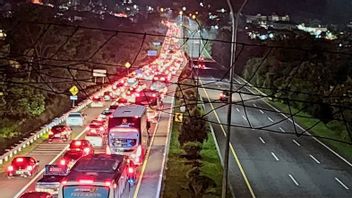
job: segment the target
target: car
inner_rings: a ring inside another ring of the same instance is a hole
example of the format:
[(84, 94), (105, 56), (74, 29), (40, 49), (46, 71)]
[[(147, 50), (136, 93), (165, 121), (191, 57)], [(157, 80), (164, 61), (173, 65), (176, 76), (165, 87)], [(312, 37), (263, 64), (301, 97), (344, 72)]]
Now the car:
[(20, 157), (15, 157), (11, 162), (11, 163), (7, 168), (7, 173), (8, 177), (19, 176), (25, 177), (29, 177), (33, 175), (38, 171), (39, 165), (39, 161), (33, 158), (34, 157), (24, 156), (18, 156)]
[(127, 80), (127, 86), (129, 86), (131, 88), (136, 88), (138, 85), (138, 80), (135, 78), (130, 78), (128, 79)]
[(53, 126), (49, 132), (48, 141), (50, 143), (54, 141), (63, 141), (65, 142), (69, 140), (71, 136), (72, 130), (69, 126), (65, 125), (55, 125), (57, 126)]
[(157, 74), (159, 75), (154, 75), (153, 82), (158, 82), (156, 81), (167, 83), (169, 83), (171, 79), (171, 76), (169, 75), (161, 74)]
[(150, 88), (150, 90), (157, 91), (161, 94), (161, 96), (162, 98), (164, 94), (165, 96), (167, 92), (167, 87), (165, 83), (159, 82), (156, 82), (152, 83), (152, 84)]
[(94, 153), (94, 149), (93, 147), (90, 143), (89, 141), (82, 139), (78, 140), (72, 140), (69, 146), (69, 150), (80, 151), (82, 151), (86, 153), (89, 153), (93, 151)]
[[(74, 165), (77, 160), (84, 156), (94, 154), (94, 148), (88, 141), (89, 145), (83, 149), (71, 149), (66, 151), (63, 156), (58, 162), (57, 164), (62, 167), (65, 167), (69, 169)], [(85, 139), (84, 141), (86, 141)]]
[(70, 112), (67, 117), (66, 120), (66, 125), (71, 126), (83, 126), (84, 124), (84, 115), (79, 112)]
[(92, 99), (92, 101), (90, 105), (92, 107), (102, 107), (104, 106), (103, 99), (102, 97), (98, 96), (94, 96)]
[(90, 123), (88, 126), (87, 135), (90, 134), (98, 134), (102, 136), (102, 135), (106, 134), (106, 130), (105, 123), (104, 124), (96, 123)]
[(105, 109), (99, 116), (98, 119), (104, 120), (107, 121), (105, 120), (112, 116), (112, 113), (113, 111), (109, 109)]
[(100, 126), (105, 126), (106, 122), (107, 121), (99, 119), (95, 119), (93, 120), (92, 120), (90, 124), (92, 124)]
[(53, 197), (50, 193), (46, 192), (37, 192), (33, 191), (31, 192), (27, 192), (23, 194), (22, 194), (20, 198), (53, 198)]
[(103, 97), (105, 101), (110, 101), (110, 100), (115, 98), (113, 93), (109, 91), (105, 91), (107, 92), (104, 92)]
[(66, 177), (68, 173), (68, 169), (66, 166), (54, 165), (46, 165), (45, 164), (43, 177), (37, 181), (35, 188), (36, 191), (41, 192), (47, 192), (51, 194), (57, 194), (62, 180)]
[(128, 105), (129, 103), (127, 99), (122, 97), (121, 97), (117, 99), (117, 101), (120, 106), (123, 105)]
[(227, 101), (229, 97), (230, 94), (229, 91), (224, 91), (220, 93), (220, 98), (219, 96), (220, 101)]

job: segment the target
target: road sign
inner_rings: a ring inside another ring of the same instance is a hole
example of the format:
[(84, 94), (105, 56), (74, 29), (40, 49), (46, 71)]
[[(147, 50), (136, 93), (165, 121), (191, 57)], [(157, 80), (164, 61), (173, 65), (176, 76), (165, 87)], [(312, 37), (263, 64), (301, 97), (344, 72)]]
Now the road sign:
[(78, 96), (76, 95), (72, 95), (71, 97), (70, 95), (70, 100), (78, 100)]
[(103, 69), (93, 69), (93, 77), (106, 77), (107, 75), (107, 70)]
[(181, 113), (175, 113), (175, 121), (178, 122), (182, 122), (183, 120), (183, 114)]
[(69, 90), (72, 95), (74, 96), (78, 94), (79, 90), (74, 84)]

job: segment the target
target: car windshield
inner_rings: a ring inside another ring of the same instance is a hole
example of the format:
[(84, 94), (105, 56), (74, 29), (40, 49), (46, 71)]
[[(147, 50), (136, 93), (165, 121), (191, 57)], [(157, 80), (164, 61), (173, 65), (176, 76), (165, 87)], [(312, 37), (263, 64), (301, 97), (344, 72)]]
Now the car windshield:
[(118, 162), (114, 160), (107, 159), (101, 160), (102, 159), (97, 159), (85, 158), (87, 159), (82, 159), (77, 162), (74, 168), (74, 171), (81, 172), (103, 172), (110, 173), (114, 172), (118, 165)]
[(81, 114), (79, 113), (71, 113), (67, 116), (70, 117), (81, 117)]

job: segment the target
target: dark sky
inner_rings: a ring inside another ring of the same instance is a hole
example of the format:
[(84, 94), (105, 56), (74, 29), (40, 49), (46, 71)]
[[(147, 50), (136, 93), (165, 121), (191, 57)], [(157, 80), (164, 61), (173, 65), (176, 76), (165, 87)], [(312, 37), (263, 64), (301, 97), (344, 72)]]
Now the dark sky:
[[(312, 18), (319, 19), (326, 23), (338, 23), (342, 24), (352, 20), (352, 0), (248, 0), (248, 4), (246, 6), (245, 12), (251, 14), (262, 13), (267, 14), (271, 14), (272, 12), (276, 12), (279, 14), (287, 14), (291, 15), (293, 19)], [(239, 1), (237, 0), (231, 0), (234, 1)]]

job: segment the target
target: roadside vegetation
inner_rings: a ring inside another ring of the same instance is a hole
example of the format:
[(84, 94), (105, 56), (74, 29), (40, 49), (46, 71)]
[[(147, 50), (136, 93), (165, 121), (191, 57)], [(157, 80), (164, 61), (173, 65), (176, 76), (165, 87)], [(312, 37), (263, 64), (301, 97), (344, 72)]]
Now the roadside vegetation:
[[(352, 53), (351, 48), (339, 48), (337, 41), (330, 41), (315, 39), (307, 34), (301, 34), (300, 36), (282, 41), (268, 41), (268, 45), (275, 46), (282, 46), (282, 48), (276, 48), (268, 49), (266, 53), (263, 57), (253, 58), (248, 61), (243, 74), (244, 78), (256, 87), (260, 89), (273, 99), (275, 105), (281, 110), (289, 115), (294, 115), (295, 120), (299, 123), (311, 133), (323, 138), (319, 139), (326, 143), (338, 152), (347, 158), (352, 159), (352, 88), (352, 62), (351, 57), (343, 53)], [(306, 50), (298, 50), (302, 48)]]
[(196, 105), (196, 90), (194, 87), (194, 82), (185, 78), (191, 71), (186, 69), (181, 75), (180, 80), (180, 85), (176, 93), (176, 107), (174, 112), (180, 112), (180, 106), (186, 106), (182, 123), (174, 122), (171, 135), (171, 139), (166, 171), (166, 177), (164, 183), (163, 197), (171, 198), (174, 197), (183, 197), (187, 198), (200, 197), (219, 197), (221, 193), (222, 168), (215, 144), (205, 117), (203, 117), (204, 113), (202, 107)]
[[(147, 50), (154, 48), (153, 41), (163, 42), (163, 36), (148, 36), (147, 32), (158, 35), (164, 35), (168, 29), (161, 24), (161, 18), (156, 15), (148, 15), (148, 19), (141, 16), (134, 18), (133, 22), (127, 18), (112, 17), (103, 21), (93, 16), (87, 16), (81, 21), (72, 22), (54, 17), (57, 11), (49, 7), (23, 3), (13, 6), (12, 18), (1, 18), (2, 24), (1, 30), (6, 33), (6, 38), (0, 41), (0, 70), (7, 72), (0, 73), (1, 82), (0, 87), (0, 154), (12, 145), (36, 130), (44, 124), (61, 115), (70, 109), (71, 105), (69, 88), (75, 84), (79, 89), (78, 102), (86, 98), (92, 93), (100, 89), (103, 85), (101, 78), (95, 83), (92, 74), (92, 69), (106, 69), (108, 74), (105, 82), (108, 83), (127, 73), (124, 64), (129, 61), (132, 65), (132, 69), (139, 67), (142, 62), (149, 61)], [(107, 29), (121, 31), (117, 33), (110, 31), (104, 31), (99, 29)], [(128, 32), (135, 32), (138, 34), (126, 33)]]

